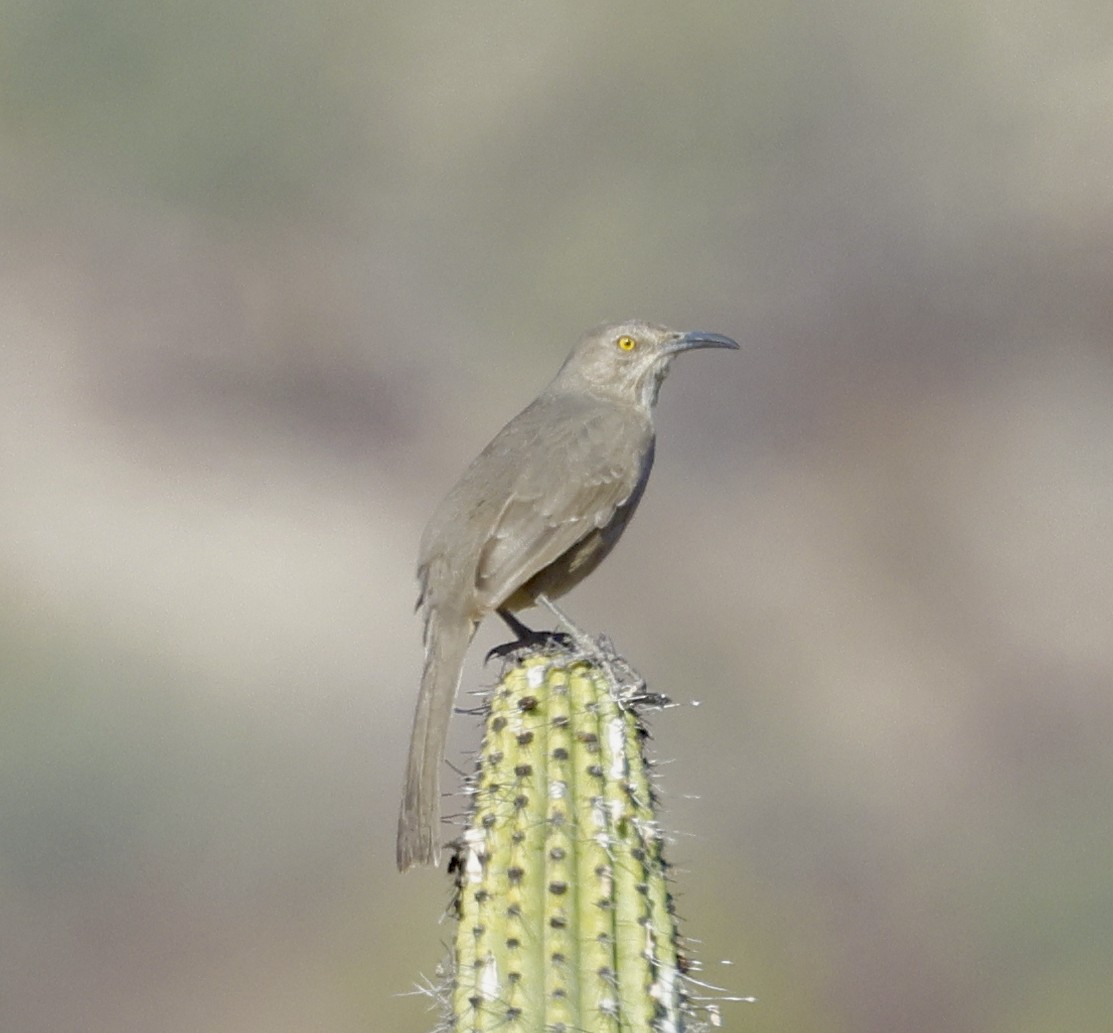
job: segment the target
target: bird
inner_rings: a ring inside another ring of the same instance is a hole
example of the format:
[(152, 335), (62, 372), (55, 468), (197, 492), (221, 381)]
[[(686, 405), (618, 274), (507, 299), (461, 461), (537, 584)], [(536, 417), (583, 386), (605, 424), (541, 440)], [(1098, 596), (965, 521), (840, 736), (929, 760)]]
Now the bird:
[(413, 723), (398, 824), (396, 861), (400, 871), (439, 862), (439, 777), (450, 720), (467, 650), (483, 618), (498, 612), (516, 632), (525, 627), (512, 614), (540, 603), (549, 605), (593, 571), (614, 546), (640, 502), (653, 464), (655, 445), (654, 413), (660, 388), (676, 355), (695, 349), (740, 347), (735, 340), (717, 333), (677, 330), (638, 320), (605, 323), (584, 334), (543, 392), (494, 437), (435, 510), (421, 538), (418, 563), (419, 609), (424, 622), (424, 663)]

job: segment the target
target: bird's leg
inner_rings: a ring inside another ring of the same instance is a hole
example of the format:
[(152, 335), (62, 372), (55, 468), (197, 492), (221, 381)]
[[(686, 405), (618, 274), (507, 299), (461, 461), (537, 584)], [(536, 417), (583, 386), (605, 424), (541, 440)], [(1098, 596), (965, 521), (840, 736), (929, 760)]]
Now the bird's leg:
[(501, 608), (496, 611), (498, 615), (515, 635), (517, 641), (522, 642), (528, 641), (535, 637), (538, 633), (533, 630), (515, 616), (513, 612), (505, 608)]
[(496, 612), (515, 635), (515, 641), (494, 647), (486, 654), (485, 662), (489, 662), (492, 657), (502, 658), (524, 649), (540, 647), (544, 648), (556, 646), (567, 650), (571, 644), (578, 644), (573, 637), (556, 632), (538, 631), (530, 628), (520, 620), (508, 608), (499, 608)]

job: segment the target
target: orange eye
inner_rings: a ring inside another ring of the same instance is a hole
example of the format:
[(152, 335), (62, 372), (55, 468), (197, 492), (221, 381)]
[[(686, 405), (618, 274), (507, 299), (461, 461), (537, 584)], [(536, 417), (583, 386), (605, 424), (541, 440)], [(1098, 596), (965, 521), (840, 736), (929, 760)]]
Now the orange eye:
[(637, 344), (636, 340), (632, 337), (628, 335), (623, 335), (617, 338), (616, 343), (617, 347), (622, 350), (628, 352), (634, 350)]

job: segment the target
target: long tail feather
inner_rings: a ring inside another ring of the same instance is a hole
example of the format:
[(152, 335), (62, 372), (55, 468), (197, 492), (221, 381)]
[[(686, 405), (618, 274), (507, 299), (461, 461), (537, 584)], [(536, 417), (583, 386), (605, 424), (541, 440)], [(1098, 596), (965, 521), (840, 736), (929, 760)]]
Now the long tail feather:
[(430, 616), (427, 632), (426, 655), (419, 697), (415, 713), (398, 825), (397, 848), (397, 865), (402, 872), (416, 865), (436, 865), (439, 854), (439, 773), (443, 761), (448, 728), (466, 651), (474, 632), (475, 625), (465, 618), (443, 619), (434, 611)]

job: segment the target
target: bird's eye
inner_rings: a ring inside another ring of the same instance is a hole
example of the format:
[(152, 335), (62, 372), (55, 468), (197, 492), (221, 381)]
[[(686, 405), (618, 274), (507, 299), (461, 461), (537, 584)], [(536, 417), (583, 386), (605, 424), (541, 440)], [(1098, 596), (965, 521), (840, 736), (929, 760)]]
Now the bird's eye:
[(622, 335), (617, 338), (616, 344), (619, 349), (628, 352), (634, 350), (637, 344), (636, 340), (632, 337), (628, 335)]

